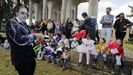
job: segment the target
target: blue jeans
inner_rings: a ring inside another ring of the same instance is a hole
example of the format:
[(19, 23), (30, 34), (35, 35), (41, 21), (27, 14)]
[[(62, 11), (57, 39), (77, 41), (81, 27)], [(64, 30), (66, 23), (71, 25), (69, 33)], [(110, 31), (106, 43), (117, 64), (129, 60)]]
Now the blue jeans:
[[(125, 63), (123, 57), (121, 57), (121, 63), (120, 68), (121, 72), (124, 72), (124, 67)], [(113, 57), (112, 64), (112, 70), (115, 70), (116, 56), (116, 55), (111, 56)]]
[(67, 59), (62, 58), (58, 61), (63, 63), (63, 67), (66, 68), (67, 66)]
[(101, 35), (104, 39), (105, 37), (106, 43), (109, 43), (110, 39), (111, 41), (112, 32), (112, 28), (103, 28), (101, 31)]
[(99, 54), (95, 55), (94, 62), (94, 64), (97, 64), (97, 59), (98, 61), (99, 56), (102, 56), (104, 61), (104, 65), (108, 66), (107, 65), (107, 60), (108, 62), (107, 54), (103, 53), (97, 53)]
[(48, 62), (52, 62), (51, 57), (51, 55), (48, 55)]
[(63, 65), (65, 69), (67, 64), (67, 59), (63, 59)]
[(56, 61), (54, 56), (50, 55), (48, 55), (48, 62), (51, 62), (55, 63), (55, 61)]
[(53, 56), (51, 56), (52, 63), (55, 63), (56, 61), (55, 57)]

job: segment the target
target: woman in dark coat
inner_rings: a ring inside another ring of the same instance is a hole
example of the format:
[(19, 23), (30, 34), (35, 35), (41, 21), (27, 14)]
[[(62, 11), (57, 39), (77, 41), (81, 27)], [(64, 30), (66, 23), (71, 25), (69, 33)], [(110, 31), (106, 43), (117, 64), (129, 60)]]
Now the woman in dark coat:
[(41, 26), (41, 30), (42, 34), (46, 33), (44, 32), (47, 31), (47, 21), (45, 19), (41, 25), (43, 26)]
[(116, 30), (115, 33), (116, 39), (119, 39), (123, 41), (124, 38), (126, 34), (126, 29), (132, 26), (133, 24), (132, 22), (125, 18), (125, 17), (124, 13), (121, 13), (117, 15), (116, 18), (117, 19), (114, 24), (114, 29)]
[(65, 25), (65, 31), (66, 35), (65, 33), (66, 37), (67, 38), (69, 39), (71, 37), (71, 33), (73, 25), (73, 24), (70, 20), (69, 18), (68, 18)]

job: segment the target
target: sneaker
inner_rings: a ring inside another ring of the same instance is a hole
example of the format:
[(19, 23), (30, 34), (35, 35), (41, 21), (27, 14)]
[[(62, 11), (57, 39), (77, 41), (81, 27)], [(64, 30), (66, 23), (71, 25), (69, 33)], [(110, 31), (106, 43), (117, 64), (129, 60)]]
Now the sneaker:
[(96, 66), (96, 64), (91, 64), (94, 66)]
[(90, 65), (85, 65), (87, 66), (83, 67), (83, 69), (87, 69), (89, 66)]
[(67, 70), (65, 69), (67, 68), (63, 68), (63, 71)]
[(122, 71), (121, 74), (121, 75), (125, 75)]
[(104, 69), (107, 69), (107, 67), (108, 66), (104, 65)]
[(63, 71), (67, 70), (66, 69), (65, 65), (64, 67), (63, 65)]
[(51, 64), (55, 64), (53, 61)]
[(112, 69), (111, 74), (115, 74), (114, 69), (113, 71)]
[(87, 64), (86, 67), (87, 68), (90, 66)]

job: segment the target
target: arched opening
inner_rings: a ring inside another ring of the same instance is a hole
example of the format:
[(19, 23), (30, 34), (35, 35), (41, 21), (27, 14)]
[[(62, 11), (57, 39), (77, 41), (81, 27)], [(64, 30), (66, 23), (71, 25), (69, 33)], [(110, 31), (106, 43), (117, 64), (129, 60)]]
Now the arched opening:
[(77, 18), (81, 20), (83, 20), (82, 16), (80, 15), (84, 12), (87, 12), (88, 14), (88, 3), (87, 2), (83, 2), (83, 3), (78, 4), (78, 13)]

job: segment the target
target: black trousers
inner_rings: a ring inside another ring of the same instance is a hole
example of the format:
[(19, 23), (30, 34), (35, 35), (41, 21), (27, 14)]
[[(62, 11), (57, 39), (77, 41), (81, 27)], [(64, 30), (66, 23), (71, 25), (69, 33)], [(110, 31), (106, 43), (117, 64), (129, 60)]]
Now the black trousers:
[(94, 40), (95, 41), (96, 41), (96, 37), (95, 39), (96, 35), (96, 30), (94, 29), (88, 29), (87, 31), (90, 37), (90, 39)]
[(34, 75), (35, 68), (36, 64), (36, 62), (32, 62), (29, 64), (17, 65), (14, 66), (17, 71), (19, 75)]
[(118, 39), (119, 39), (123, 41), (126, 34), (126, 32), (123, 32), (116, 30), (115, 35), (117, 40)]
[(99, 34), (99, 30), (96, 30), (96, 37), (98, 43), (100, 39)]

